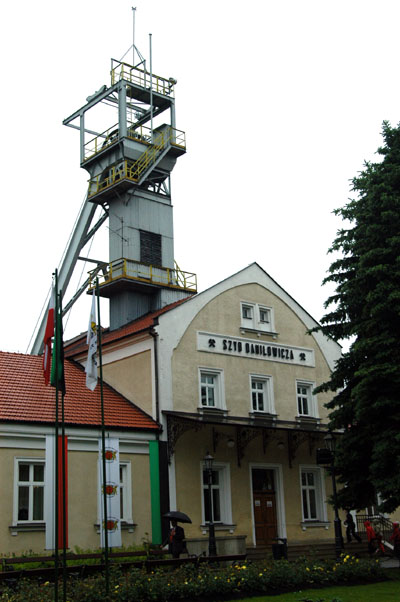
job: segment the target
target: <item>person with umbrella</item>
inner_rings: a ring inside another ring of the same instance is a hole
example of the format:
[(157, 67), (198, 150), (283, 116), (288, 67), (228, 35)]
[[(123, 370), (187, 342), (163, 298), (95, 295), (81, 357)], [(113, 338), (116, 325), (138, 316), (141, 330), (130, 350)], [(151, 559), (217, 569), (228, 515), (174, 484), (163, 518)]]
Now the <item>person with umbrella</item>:
[(182, 553), (186, 550), (185, 533), (183, 528), (178, 525), (178, 521), (181, 522), (191, 523), (190, 518), (186, 514), (176, 511), (172, 511), (164, 515), (164, 517), (169, 518), (171, 523), (171, 528), (169, 532), (168, 539), (168, 548), (173, 558), (179, 558), (181, 553)]

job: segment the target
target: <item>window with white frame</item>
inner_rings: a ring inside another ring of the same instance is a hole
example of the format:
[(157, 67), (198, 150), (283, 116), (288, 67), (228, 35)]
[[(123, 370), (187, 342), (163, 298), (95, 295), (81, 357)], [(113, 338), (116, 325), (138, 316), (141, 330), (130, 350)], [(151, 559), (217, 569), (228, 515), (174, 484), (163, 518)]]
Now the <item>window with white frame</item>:
[(303, 521), (324, 521), (324, 509), (322, 495), (321, 472), (320, 468), (301, 467), (301, 485), (302, 507)]
[(299, 416), (304, 416), (317, 417), (317, 408), (315, 396), (313, 394), (313, 390), (315, 387), (315, 383), (299, 381), (296, 381), (297, 410)]
[(200, 406), (207, 408), (215, 408), (224, 409), (223, 383), (223, 375), (222, 371), (202, 368), (199, 369), (200, 391)]
[(131, 466), (129, 462), (120, 462), (119, 468), (119, 472), (120, 504), (120, 517), (121, 521), (128, 522), (132, 522), (132, 511), (131, 488)]
[(257, 412), (274, 413), (273, 395), (272, 388), (272, 381), (271, 377), (256, 375), (250, 375), (251, 397), (251, 412)]
[[(232, 524), (232, 516), (230, 494), (230, 478), (228, 465), (219, 464), (213, 466), (212, 472), (211, 495), (212, 504), (211, 505), (211, 511), (214, 523)], [(202, 511), (203, 523), (208, 523), (210, 520), (210, 506), (209, 502), (210, 498), (209, 491), (210, 493), (209, 478), (208, 471), (202, 465)]]
[(15, 480), (14, 515), (16, 522), (44, 522), (44, 494), (45, 462), (37, 459), (17, 459), (15, 463)]
[(241, 302), (241, 327), (245, 329), (269, 332), (274, 332), (273, 315), (273, 311), (271, 307), (269, 307), (255, 303), (245, 302)]

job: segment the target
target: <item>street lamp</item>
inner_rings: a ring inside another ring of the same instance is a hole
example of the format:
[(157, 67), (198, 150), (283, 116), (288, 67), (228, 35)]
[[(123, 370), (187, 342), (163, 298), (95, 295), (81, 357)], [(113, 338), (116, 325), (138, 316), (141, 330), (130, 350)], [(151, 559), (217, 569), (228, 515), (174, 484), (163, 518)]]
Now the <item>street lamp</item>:
[(343, 541), (341, 523), (338, 512), (337, 495), (335, 472), (334, 457), (336, 445), (336, 440), (332, 433), (328, 433), (324, 438), (325, 443), (326, 447), (330, 452), (331, 458), (331, 471), (332, 483), (335, 519), (334, 520), (335, 546), (336, 558), (338, 559), (342, 553), (343, 547)]
[(204, 461), (205, 467), (207, 472), (208, 482), (208, 504), (209, 526), (209, 556), (215, 556), (217, 555), (215, 535), (215, 529), (213, 519), (213, 511), (212, 488), (212, 470), (214, 458), (207, 452)]

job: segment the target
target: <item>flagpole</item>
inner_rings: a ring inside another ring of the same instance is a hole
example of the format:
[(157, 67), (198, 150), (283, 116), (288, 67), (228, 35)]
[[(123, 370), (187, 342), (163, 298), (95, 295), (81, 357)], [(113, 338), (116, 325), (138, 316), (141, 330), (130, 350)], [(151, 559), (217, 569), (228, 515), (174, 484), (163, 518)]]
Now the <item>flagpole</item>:
[(55, 591), (55, 602), (58, 602), (58, 567), (59, 563), (58, 544), (59, 501), (59, 453), (58, 448), (59, 418), (58, 404), (59, 386), (58, 371), (57, 350), (56, 346), (57, 344), (56, 323), (58, 308), (58, 270), (56, 268), (55, 270), (55, 334), (53, 344), (54, 349), (53, 353), (52, 362), (55, 361), (56, 402), (55, 413), (55, 530), (54, 534), (55, 540), (55, 581), (54, 585)]
[(107, 507), (106, 478), (105, 440), (105, 427), (104, 408), (103, 385), (102, 360), (101, 331), (99, 292), (99, 287), (98, 278), (96, 278), (97, 311), (98, 325), (98, 354), (99, 360), (100, 382), (101, 410), (101, 424), (102, 446), (102, 461), (103, 483), (103, 500), (104, 536), (106, 577), (106, 594), (108, 597), (109, 591), (109, 562), (108, 539)]
[[(66, 588), (67, 582), (67, 573), (66, 569), (67, 565), (66, 556), (66, 541), (67, 537), (66, 520), (66, 461), (65, 438), (65, 418), (64, 407), (65, 387), (63, 387), (61, 404), (62, 412), (61, 427), (62, 433), (61, 437), (62, 445), (62, 498), (63, 536), (63, 602), (66, 602), (67, 594)], [(62, 296), (60, 291), (59, 296), (59, 308), (61, 324), (59, 345), (60, 347), (60, 353), (59, 358), (63, 360), (64, 356), (63, 349), (63, 343), (62, 312)]]

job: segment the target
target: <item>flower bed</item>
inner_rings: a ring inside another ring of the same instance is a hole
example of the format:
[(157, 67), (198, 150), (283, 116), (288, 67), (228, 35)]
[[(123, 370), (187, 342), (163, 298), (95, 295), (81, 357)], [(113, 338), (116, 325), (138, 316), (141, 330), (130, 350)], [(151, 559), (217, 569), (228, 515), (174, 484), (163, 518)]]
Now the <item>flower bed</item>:
[[(69, 601), (90, 602), (114, 601), (127, 602), (154, 602), (193, 601), (204, 599), (211, 601), (237, 598), (248, 595), (259, 595), (298, 590), (307, 587), (321, 587), (342, 583), (350, 584), (371, 582), (385, 579), (385, 573), (376, 560), (366, 560), (344, 555), (336, 562), (311, 561), (304, 558), (292, 564), (285, 560), (236, 564), (230, 567), (217, 567), (205, 564), (196, 566), (185, 565), (173, 571), (158, 570), (149, 574), (139, 569), (132, 569), (123, 574), (114, 568), (111, 572), (109, 586), (110, 593), (107, 599), (105, 592), (105, 576), (101, 575), (90, 578), (70, 580), (67, 587)], [(14, 589), (4, 588), (0, 596), (0, 602), (51, 602), (54, 598), (54, 585), (47, 582), (41, 585), (30, 582), (21, 581)]]

